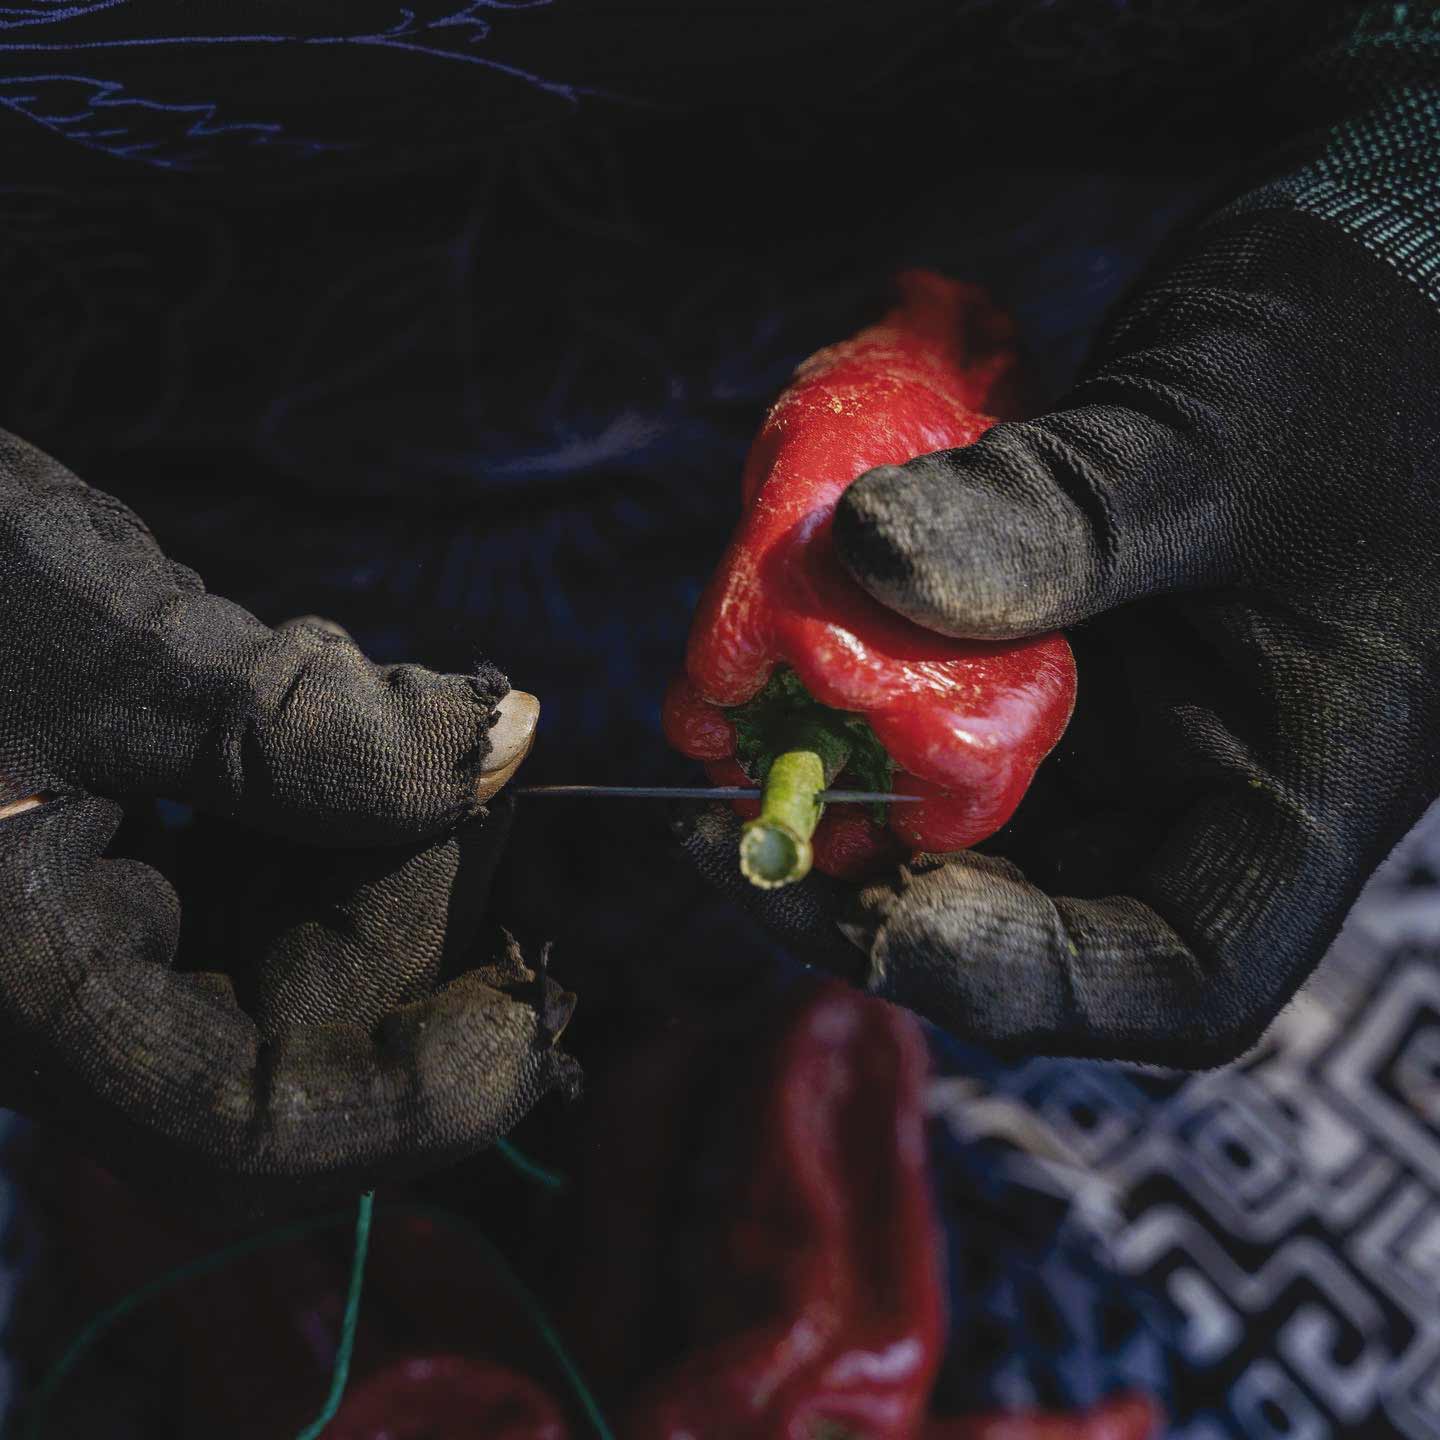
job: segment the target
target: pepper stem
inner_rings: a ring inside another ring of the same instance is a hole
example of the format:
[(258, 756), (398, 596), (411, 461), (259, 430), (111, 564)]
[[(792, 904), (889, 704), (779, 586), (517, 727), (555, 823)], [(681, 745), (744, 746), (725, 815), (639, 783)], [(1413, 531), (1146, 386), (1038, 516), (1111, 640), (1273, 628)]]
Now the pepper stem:
[(740, 867), (745, 877), (760, 888), (777, 888), (803, 879), (813, 864), (811, 840), (824, 808), (817, 794), (835, 779), (847, 763), (851, 748), (850, 738), (833, 714), (813, 708), (790, 717), (776, 734), (778, 752), (763, 776), (760, 815), (742, 827), (739, 844)]
[(742, 827), (739, 845), (740, 868), (748, 880), (762, 888), (776, 888), (801, 880), (810, 870), (812, 862), (811, 839), (824, 806), (815, 797), (825, 786), (824, 768), (819, 754), (811, 750), (790, 750), (776, 757), (770, 766), (763, 785), (760, 815)]

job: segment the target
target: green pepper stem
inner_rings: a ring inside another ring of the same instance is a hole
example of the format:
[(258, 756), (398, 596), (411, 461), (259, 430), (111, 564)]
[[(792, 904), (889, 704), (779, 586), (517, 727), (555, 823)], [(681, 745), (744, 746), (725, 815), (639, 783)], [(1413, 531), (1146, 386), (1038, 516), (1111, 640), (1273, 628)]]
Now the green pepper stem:
[(739, 848), (742, 873), (760, 888), (775, 888), (801, 880), (809, 871), (812, 863), (811, 839), (824, 808), (817, 796), (844, 768), (850, 756), (851, 739), (837, 714), (815, 707), (788, 717), (776, 733), (778, 752), (763, 777), (761, 814), (742, 828)]
[(827, 783), (820, 755), (812, 750), (791, 750), (774, 758), (763, 785), (760, 815), (742, 827), (739, 846), (740, 866), (745, 877), (761, 888), (775, 888), (801, 880), (812, 867), (811, 839), (823, 808), (816, 797)]

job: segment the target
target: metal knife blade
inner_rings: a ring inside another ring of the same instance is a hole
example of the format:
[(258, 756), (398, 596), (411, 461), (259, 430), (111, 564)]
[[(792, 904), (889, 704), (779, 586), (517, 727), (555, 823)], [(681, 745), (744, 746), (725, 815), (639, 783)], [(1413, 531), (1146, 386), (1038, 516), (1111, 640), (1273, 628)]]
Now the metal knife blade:
[[(575, 785), (511, 785), (507, 792), (518, 796), (548, 798), (692, 799), (697, 800), (759, 800), (763, 794), (759, 788)], [(818, 793), (817, 799), (826, 803), (905, 803), (918, 801), (927, 797), (897, 793), (842, 790), (825, 790)]]

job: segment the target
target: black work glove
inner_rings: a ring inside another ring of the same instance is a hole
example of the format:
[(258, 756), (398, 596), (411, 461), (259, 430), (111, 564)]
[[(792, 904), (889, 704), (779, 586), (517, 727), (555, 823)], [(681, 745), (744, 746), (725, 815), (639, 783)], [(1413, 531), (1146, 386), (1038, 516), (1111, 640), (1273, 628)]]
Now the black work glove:
[[(524, 757), (538, 708), (490, 669), (468, 677), (370, 663), (339, 628), (309, 620), (275, 630), (204, 590), (196, 576), (167, 559), (131, 511), (17, 440), (0, 441), (0, 1075), (0, 1102), (52, 1120), (84, 1138), (117, 1167), (252, 1204), (307, 1202), (458, 1157), (498, 1137), (550, 1088), (574, 1089), (576, 1066), (555, 1045), (571, 1000), (508, 949), (489, 967), (463, 974), (508, 822), (508, 801), (490, 798)], [(195, 974), (172, 969), (181, 919), (175, 890), (155, 869), (105, 855), (126, 803), (151, 796), (172, 797), (269, 832), (263, 866), (238, 865), (228, 879), (250, 916), (224, 946), (218, 937)]]
[[(1279, 205), (1240, 206), (1191, 237), (1122, 313), (1082, 380), (1056, 410), (1034, 421), (998, 425), (971, 447), (869, 472), (846, 493), (835, 519), (835, 540), (850, 571), (880, 601), (928, 628), (959, 636), (1000, 639), (1071, 626), (1081, 685), (1076, 719), (1011, 826), (981, 853), (921, 858), (857, 896), (823, 881), (747, 900), (816, 957), (949, 1029), (1005, 1049), (1126, 1058), (1182, 1067), (1216, 1065), (1249, 1047), (1307, 976), (1374, 867), (1440, 791), (1440, 311), (1418, 283), (1333, 223)], [(740, 895), (731, 822), (714, 813), (683, 822), (683, 841), (709, 874)]]

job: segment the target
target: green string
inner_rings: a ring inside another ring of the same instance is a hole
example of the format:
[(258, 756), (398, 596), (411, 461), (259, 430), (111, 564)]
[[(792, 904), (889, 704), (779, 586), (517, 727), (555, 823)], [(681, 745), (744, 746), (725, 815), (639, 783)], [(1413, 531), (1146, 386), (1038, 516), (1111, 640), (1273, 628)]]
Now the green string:
[(298, 1435), (297, 1440), (318, 1440), (339, 1409), (345, 1394), (358, 1324), (362, 1289), (374, 1208), (374, 1191), (363, 1193), (358, 1203), (349, 1285), (339, 1344), (333, 1365), (331, 1387), (324, 1406), (319, 1416)]
[(94, 1316), (83, 1325), (37, 1389), (30, 1418), (25, 1429), (25, 1440), (40, 1440), (48, 1408), (59, 1387), (84, 1356), (107, 1331), (151, 1299), (191, 1279), (217, 1271), (251, 1254), (334, 1227), (349, 1218), (349, 1211), (318, 1216), (261, 1233), (174, 1268), (133, 1291)]
[[(49, 1406), (61, 1383), (105, 1333), (149, 1300), (197, 1276), (218, 1271), (243, 1257), (344, 1223), (350, 1211), (313, 1217), (252, 1236), (171, 1270), (135, 1290), (96, 1315), (83, 1326), (38, 1387), (24, 1440), (40, 1440)], [(470, 1222), (444, 1209), (411, 1204), (393, 1206), (395, 1213), (415, 1215), (464, 1233), (486, 1256), (525, 1310), (556, 1362), (600, 1440), (616, 1440), (594, 1396), (540, 1302), (485, 1233)], [(374, 1211), (373, 1191), (362, 1196), (355, 1214), (355, 1239), (347, 1300), (329, 1394), (320, 1416), (300, 1433), (296, 1440), (317, 1440), (340, 1408), (347, 1384), (359, 1316), (362, 1287)], [(537, 1164), (503, 1140), (497, 1144), (509, 1162), (526, 1175), (554, 1190), (567, 1185), (566, 1178)]]
[(559, 1192), (567, 1188), (569, 1182), (565, 1176), (536, 1162), (505, 1139), (496, 1141), (496, 1149), (519, 1173), (553, 1191)]
[(439, 1208), (412, 1205), (404, 1207), (407, 1212), (421, 1216), (463, 1233), (484, 1253), (526, 1312), (549, 1349), (590, 1422), (599, 1440), (615, 1440), (615, 1436), (587, 1383), (539, 1301), (487, 1235), (464, 1218)]

